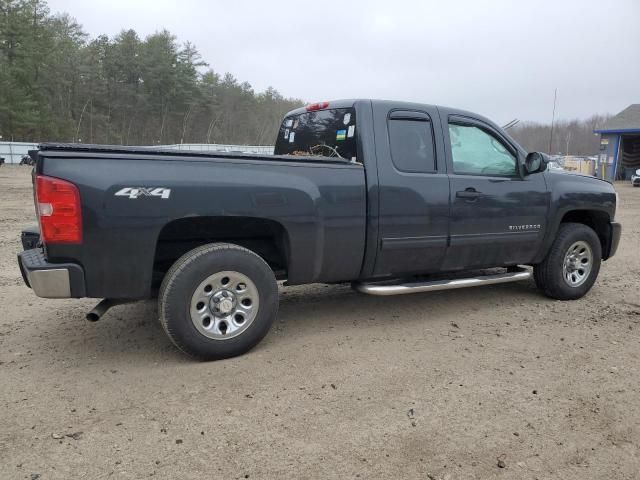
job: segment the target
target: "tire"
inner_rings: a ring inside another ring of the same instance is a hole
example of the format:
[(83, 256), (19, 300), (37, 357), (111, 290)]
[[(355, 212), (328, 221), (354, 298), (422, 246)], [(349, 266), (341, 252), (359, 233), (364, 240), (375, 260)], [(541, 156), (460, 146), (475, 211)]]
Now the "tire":
[[(557, 235), (546, 257), (540, 264), (534, 265), (534, 277), (537, 287), (551, 298), (562, 300), (571, 300), (581, 298), (591, 289), (598, 275), (601, 263), (601, 245), (598, 237), (594, 230), (584, 224), (572, 223), (563, 223), (560, 227)], [(591, 257), (589, 264), (583, 263), (582, 259), (587, 257), (590, 249)], [(573, 259), (569, 259), (567, 268), (565, 271), (565, 261), (571, 255)], [(586, 265), (591, 265), (587, 270)], [(583, 267), (581, 273), (579, 267)]]
[(261, 341), (268, 332), (278, 310), (278, 288), (274, 273), (266, 262), (254, 252), (233, 244), (216, 243), (202, 246), (190, 251), (177, 260), (164, 277), (159, 294), (159, 315), (162, 326), (173, 343), (186, 354), (201, 360), (215, 360), (240, 355), (248, 351)]

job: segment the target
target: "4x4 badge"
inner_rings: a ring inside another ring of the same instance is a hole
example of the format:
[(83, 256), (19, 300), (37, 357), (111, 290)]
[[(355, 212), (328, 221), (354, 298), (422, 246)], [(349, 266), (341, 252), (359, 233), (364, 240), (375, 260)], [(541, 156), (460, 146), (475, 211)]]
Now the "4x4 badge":
[(159, 197), (162, 199), (169, 199), (171, 193), (171, 189), (162, 187), (125, 187), (118, 191), (113, 195), (118, 196), (122, 196), (127, 197), (130, 199), (136, 199), (142, 196), (153, 197)]

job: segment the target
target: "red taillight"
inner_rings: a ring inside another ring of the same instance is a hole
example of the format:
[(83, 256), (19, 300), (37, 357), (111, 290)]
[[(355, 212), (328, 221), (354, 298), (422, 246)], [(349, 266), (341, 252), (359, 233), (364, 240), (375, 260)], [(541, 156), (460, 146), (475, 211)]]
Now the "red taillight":
[(76, 244), (82, 242), (82, 222), (79, 191), (74, 184), (60, 179), (38, 175), (36, 179), (36, 204), (39, 218), (42, 242), (47, 243), (69, 243)]
[(325, 109), (329, 107), (329, 102), (317, 102), (319, 103), (315, 103), (307, 105), (306, 108), (307, 111), (315, 111)]

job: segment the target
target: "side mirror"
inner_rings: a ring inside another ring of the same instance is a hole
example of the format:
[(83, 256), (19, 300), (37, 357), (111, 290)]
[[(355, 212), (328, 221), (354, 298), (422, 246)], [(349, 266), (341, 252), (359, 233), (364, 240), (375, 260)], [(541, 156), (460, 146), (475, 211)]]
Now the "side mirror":
[(547, 168), (550, 159), (548, 155), (540, 152), (531, 152), (526, 157), (524, 165), (526, 174), (531, 174), (535, 173), (544, 172)]

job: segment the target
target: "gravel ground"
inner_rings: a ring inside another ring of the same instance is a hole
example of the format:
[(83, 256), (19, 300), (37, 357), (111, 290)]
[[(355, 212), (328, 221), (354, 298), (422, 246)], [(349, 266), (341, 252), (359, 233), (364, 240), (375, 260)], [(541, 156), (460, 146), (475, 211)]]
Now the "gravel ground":
[(621, 183), (619, 215), (624, 231), (618, 255), (604, 264), (595, 287), (584, 299), (567, 303), (543, 298), (531, 282), (386, 298), (360, 295), (345, 286), (316, 285), (282, 289), (280, 315), (268, 337), (250, 353), (237, 359), (197, 364), (177, 352), (158, 324), (156, 304), (147, 302), (115, 307), (96, 325), (83, 320), (94, 300), (42, 300), (23, 285), (15, 259), (21, 229), (34, 223), (29, 168), (4, 166), (0, 173), (0, 479), (107, 478), (298, 478), (543, 479), (640, 479), (640, 306), (639, 283), (640, 190)]

